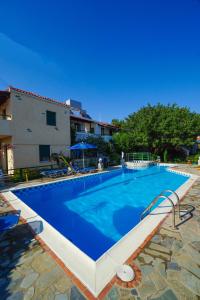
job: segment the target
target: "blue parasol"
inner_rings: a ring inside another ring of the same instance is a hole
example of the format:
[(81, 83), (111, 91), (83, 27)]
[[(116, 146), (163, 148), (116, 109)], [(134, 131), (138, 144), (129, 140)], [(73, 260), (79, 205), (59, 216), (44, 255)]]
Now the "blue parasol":
[(85, 163), (84, 150), (91, 149), (96, 149), (97, 147), (97, 146), (92, 144), (81, 142), (82, 143), (78, 143), (74, 145), (69, 148), (71, 150), (82, 150), (83, 152), (83, 168), (85, 168)]

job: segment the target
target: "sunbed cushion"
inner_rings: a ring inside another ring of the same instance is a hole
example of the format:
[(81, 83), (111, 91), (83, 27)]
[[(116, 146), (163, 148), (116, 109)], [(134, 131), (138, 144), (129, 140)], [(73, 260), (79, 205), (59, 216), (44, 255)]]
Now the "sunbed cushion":
[(9, 214), (11, 215), (1, 216), (0, 217), (0, 232), (2, 232), (6, 230), (11, 228), (17, 224), (19, 220), (19, 214)]

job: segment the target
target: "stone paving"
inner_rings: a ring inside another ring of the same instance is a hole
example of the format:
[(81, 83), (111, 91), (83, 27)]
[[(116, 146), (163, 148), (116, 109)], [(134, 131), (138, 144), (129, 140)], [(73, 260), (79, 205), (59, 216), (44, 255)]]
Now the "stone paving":
[[(171, 217), (168, 217), (151, 240), (140, 253), (133, 262), (141, 270), (142, 276), (141, 282), (133, 288), (123, 288), (115, 284), (104, 298), (106, 300), (116, 300), (114, 299), (131, 300), (149, 299), (158, 300), (193, 299), (200, 300), (200, 180), (198, 180), (186, 196), (182, 203), (181, 210), (185, 210), (189, 208), (193, 208), (192, 217), (185, 216), (182, 224), (175, 230), (171, 230)], [(0, 239), (0, 300), (42, 299), (53, 300), (75, 299), (79, 300), (86, 299), (71, 279), (46, 251), (42, 248), (31, 232), (26, 224), (20, 224)], [(11, 210), (3, 200), (0, 200), (0, 212)], [(200, 175), (200, 172), (188, 166), (182, 166), (181, 169), (185, 171), (189, 170), (194, 173)]]

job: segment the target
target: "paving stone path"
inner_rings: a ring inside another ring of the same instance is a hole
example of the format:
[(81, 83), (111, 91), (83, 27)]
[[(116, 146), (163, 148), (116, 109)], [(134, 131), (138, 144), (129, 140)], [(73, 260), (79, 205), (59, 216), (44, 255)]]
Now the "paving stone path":
[[(106, 300), (118, 300), (116, 299), (129, 300), (149, 299), (158, 300), (172, 300), (179, 299), (188, 300), (193, 299), (200, 300), (200, 180), (198, 180), (189, 192), (182, 203), (181, 211), (193, 207), (194, 209), (192, 218), (188, 219), (187, 214), (184, 218), (183, 222), (176, 231), (171, 229), (171, 217), (168, 217), (156, 234), (134, 261), (142, 273), (142, 278), (140, 283), (134, 288), (129, 289), (123, 288), (115, 284), (104, 298)], [(26, 224), (20, 224), (0, 239), (0, 300), (19, 300), (23, 299), (27, 300), (32, 299), (43, 300), (61, 300), (72, 299), (82, 300), (86, 299), (73, 282), (47, 252), (41, 248), (40, 244), (35, 240), (33, 235)], [(0, 199), (0, 212), (11, 210), (4, 201)], [(182, 166), (181, 170), (190, 171), (200, 175), (200, 172), (188, 166)]]

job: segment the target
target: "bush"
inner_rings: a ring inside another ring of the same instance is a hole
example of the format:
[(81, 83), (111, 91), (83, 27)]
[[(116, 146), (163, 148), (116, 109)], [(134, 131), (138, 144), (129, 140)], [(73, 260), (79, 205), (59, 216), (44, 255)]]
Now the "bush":
[(12, 177), (12, 181), (15, 182), (26, 181), (27, 179), (30, 180), (41, 178), (41, 173), (40, 175), (41, 169), (37, 168), (27, 168), (25, 169), (15, 169), (14, 171), (14, 175)]
[(16, 169), (15, 171), (14, 169), (14, 175), (11, 177), (13, 182), (17, 182), (25, 180), (23, 178), (23, 176), (22, 169), (20, 172), (20, 169)]
[[(115, 145), (113, 142), (114, 141), (107, 142), (106, 143), (102, 137), (88, 137), (85, 141), (85, 142), (96, 145), (97, 147), (98, 158), (99, 157), (104, 157), (108, 158), (109, 162), (109, 164), (114, 165), (119, 164), (120, 160), (120, 155), (121, 154), (117, 153)], [(88, 156), (91, 151), (90, 149), (88, 152)]]
[(120, 160), (121, 156), (117, 153), (115, 152), (113, 153), (109, 156), (110, 160), (109, 165), (114, 166), (115, 165), (119, 165), (120, 164)]
[(164, 150), (163, 159), (165, 163), (168, 162), (168, 150), (166, 149)]
[(55, 161), (58, 167), (64, 167), (68, 165), (71, 160), (71, 158), (62, 154), (63, 153), (57, 154), (59, 153), (52, 153), (51, 156), (51, 161)]
[(186, 161), (184, 161), (180, 158), (176, 157), (178, 158), (174, 158), (173, 161), (173, 162), (178, 163), (182, 163)]
[(198, 162), (198, 160), (200, 156), (200, 151), (197, 151), (199, 152), (193, 155), (191, 155), (187, 157), (187, 161), (189, 162), (189, 161), (193, 163), (193, 164), (197, 164)]

